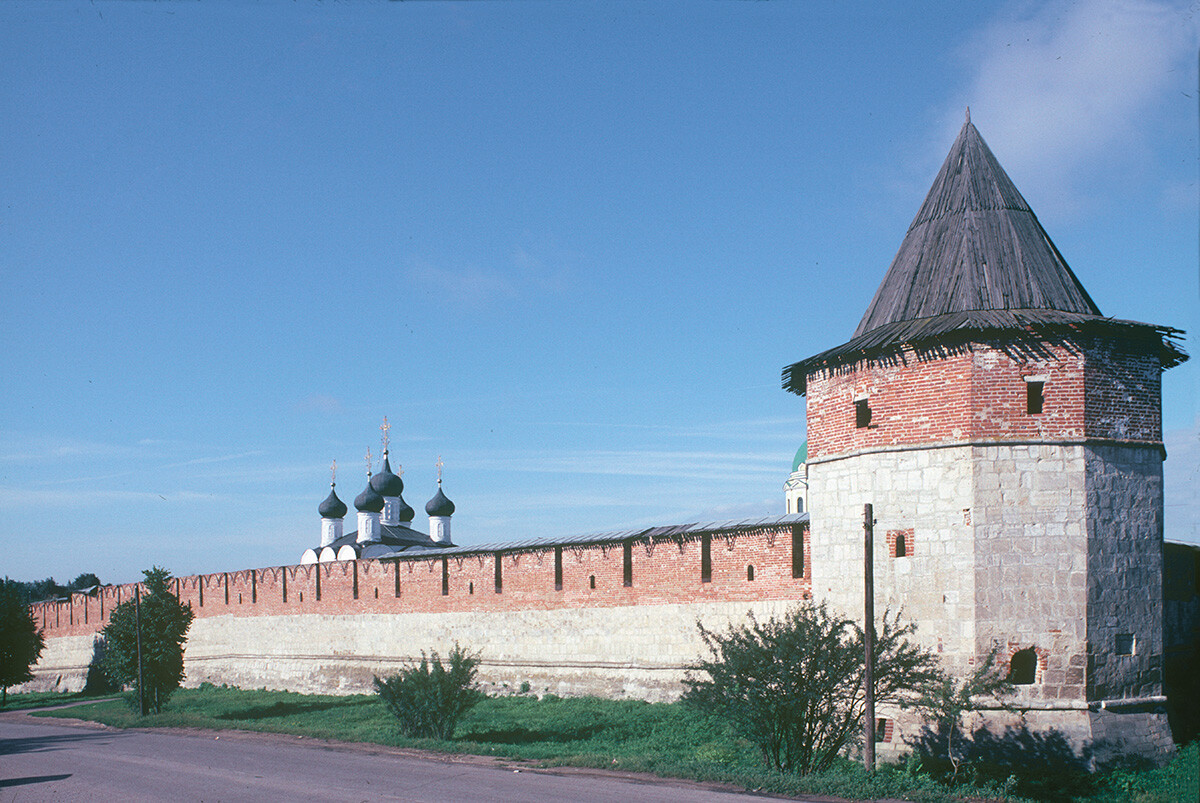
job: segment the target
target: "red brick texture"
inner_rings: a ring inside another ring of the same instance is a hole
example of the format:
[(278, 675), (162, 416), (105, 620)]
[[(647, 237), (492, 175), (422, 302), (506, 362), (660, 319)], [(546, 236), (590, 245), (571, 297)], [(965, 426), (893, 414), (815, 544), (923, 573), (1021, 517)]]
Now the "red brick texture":
[(904, 557), (910, 557), (914, 555), (914, 532), (913, 527), (901, 530), (888, 530), (886, 536), (888, 555), (893, 558), (900, 557), (898, 549), (899, 538), (903, 537), (905, 549), (905, 553)]
[[(811, 570), (807, 546), (807, 525), (784, 525), (711, 535), (711, 581), (701, 582), (701, 537), (634, 540), (632, 547), (633, 586), (624, 586), (624, 550), (621, 542), (562, 547), (562, 590), (555, 589), (555, 547), (526, 551), (470, 553), (431, 558), (362, 560), (313, 565), (277, 567), (177, 578), (177, 594), (183, 602), (191, 605), (196, 617), (521, 610), (732, 601), (811, 599)], [(53, 637), (99, 633), (116, 605), (133, 597), (135, 586), (131, 585), (101, 587), (94, 596), (73, 593), (68, 600), (41, 603), (31, 606), (45, 636)], [(802, 577), (793, 577), (793, 526), (803, 527), (804, 567)], [(501, 592), (495, 590), (495, 556), (501, 560)], [(443, 595), (443, 569), (448, 593)], [(752, 565), (754, 580), (747, 579)]]
[[(807, 381), (808, 460), (856, 451), (904, 445), (998, 441), (1064, 441), (1106, 439), (1157, 443), (1161, 441), (1161, 365), (1157, 357), (1119, 343), (1082, 338), (1072, 342), (998, 342), (947, 347), (934, 354), (920, 354), (910, 349), (888, 360), (862, 361), (810, 374)], [(1042, 413), (1027, 412), (1027, 379), (1044, 381)], [(856, 426), (855, 401), (865, 398), (872, 413), (869, 426)]]

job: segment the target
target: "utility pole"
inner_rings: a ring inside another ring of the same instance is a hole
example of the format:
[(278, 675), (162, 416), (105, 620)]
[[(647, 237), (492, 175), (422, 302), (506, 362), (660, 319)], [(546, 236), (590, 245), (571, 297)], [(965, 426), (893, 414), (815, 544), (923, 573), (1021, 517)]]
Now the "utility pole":
[(864, 681), (865, 693), (864, 731), (864, 766), (869, 773), (875, 770), (875, 736), (874, 651), (875, 632), (874, 623), (873, 556), (873, 506), (869, 503), (864, 505), (864, 639), (865, 661)]
[(147, 713), (144, 684), (143, 662), (141, 632), (140, 601), (140, 585), (135, 587), (135, 614), (136, 636), (138, 683), (138, 702), (140, 715), (144, 717)]

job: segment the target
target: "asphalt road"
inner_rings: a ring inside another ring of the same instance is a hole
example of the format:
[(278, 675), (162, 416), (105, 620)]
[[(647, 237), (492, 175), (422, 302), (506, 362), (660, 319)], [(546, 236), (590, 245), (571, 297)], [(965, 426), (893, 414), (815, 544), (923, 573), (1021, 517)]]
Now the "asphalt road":
[(40, 719), (17, 713), (0, 714), (0, 803), (11, 801), (316, 801), (542, 801), (728, 803), (765, 800), (761, 796), (731, 793), (710, 786), (588, 771), (514, 769), (513, 765), (484, 758), (439, 757), (376, 746), (323, 742), (288, 736), (231, 732), (118, 730), (81, 722)]

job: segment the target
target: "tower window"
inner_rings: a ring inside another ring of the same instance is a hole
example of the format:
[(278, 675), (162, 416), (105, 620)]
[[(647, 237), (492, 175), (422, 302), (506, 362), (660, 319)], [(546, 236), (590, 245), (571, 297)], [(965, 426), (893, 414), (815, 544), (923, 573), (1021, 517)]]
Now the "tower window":
[(747, 581), (754, 581), (755, 577), (755, 570), (753, 565), (747, 565)]
[(1045, 381), (1041, 380), (1027, 380), (1026, 383), (1027, 396), (1026, 400), (1027, 414), (1032, 415), (1042, 414), (1043, 410)]
[(866, 428), (870, 425), (872, 418), (872, 412), (869, 406), (868, 400), (865, 398), (855, 400), (855, 422), (856, 428)]
[(1123, 633), (1118, 633), (1115, 638), (1115, 651), (1117, 655), (1132, 655), (1135, 651), (1135, 642), (1133, 634)]
[(906, 539), (904, 534), (899, 534), (896, 538), (895, 557), (900, 558), (907, 557), (907, 548)]
[(1034, 649), (1030, 647), (1018, 651), (1012, 655), (1007, 681), (1015, 685), (1029, 685), (1035, 682), (1037, 666), (1037, 657)]
[(893, 724), (891, 720), (884, 718), (876, 718), (874, 741), (878, 743), (886, 743), (892, 741), (893, 731)]

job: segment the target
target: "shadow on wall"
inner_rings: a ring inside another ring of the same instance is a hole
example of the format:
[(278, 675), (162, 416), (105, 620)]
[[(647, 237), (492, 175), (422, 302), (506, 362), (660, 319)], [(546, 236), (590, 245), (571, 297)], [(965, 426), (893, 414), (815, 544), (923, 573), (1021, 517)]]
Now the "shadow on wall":
[(106, 642), (103, 637), (97, 636), (93, 642), (93, 653), (88, 668), (83, 694), (88, 695), (100, 695), (114, 693), (120, 691), (120, 686), (109, 677), (103, 666), (106, 647)]
[[(1095, 756), (1109, 754), (1104, 745), (1093, 744), (1077, 752), (1060, 731), (1032, 731), (1022, 726), (1006, 728), (1000, 735), (979, 727), (968, 740), (959, 732), (955, 734), (955, 754), (960, 758), (958, 774), (961, 781), (965, 775), (1003, 785), (1015, 794), (1046, 801), (1070, 801), (1095, 791), (1094, 769), (1114, 769), (1119, 763), (1096, 767)], [(948, 757), (948, 729), (944, 727), (936, 731), (926, 728), (912, 747), (920, 758), (922, 767), (938, 779), (949, 779), (955, 771)], [(1147, 759), (1123, 758), (1118, 765), (1130, 769), (1147, 768), (1153, 764)]]
[(1165, 664), (1164, 681), (1164, 688), (1167, 699), (1167, 707), (1168, 719), (1175, 743), (1180, 745), (1187, 744), (1200, 737), (1200, 647), (1192, 646), (1191, 651), (1178, 656), (1169, 656)]

